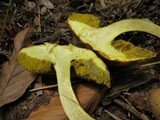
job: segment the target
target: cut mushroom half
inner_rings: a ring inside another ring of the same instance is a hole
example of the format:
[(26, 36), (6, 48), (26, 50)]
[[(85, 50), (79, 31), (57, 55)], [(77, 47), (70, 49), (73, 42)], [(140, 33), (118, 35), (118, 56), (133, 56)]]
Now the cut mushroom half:
[(123, 40), (119, 40), (114, 42), (114, 39), (119, 35), (125, 32), (133, 31), (137, 31), (146, 32), (151, 34), (160, 38), (160, 26), (157, 25), (152, 22), (146, 20), (138, 19), (130, 19), (122, 20), (118, 22), (116, 22), (110, 25), (105, 27), (99, 28), (99, 22), (100, 22), (98, 18), (92, 15), (88, 14), (73, 13), (69, 16), (68, 20), (68, 24), (72, 30), (76, 35), (83, 43), (91, 46), (93, 50), (97, 51), (98, 52), (104, 57), (109, 60), (114, 61), (125, 62), (129, 62), (133, 61), (142, 60), (149, 58), (155, 57), (156, 53), (146, 49), (139, 47), (135, 46), (132, 44)]
[(19, 54), (17, 58), (18, 62), (24, 67), (30, 71), (38, 73), (43, 73), (47, 72), (52, 71), (53, 67), (55, 68), (57, 79), (58, 85), (58, 89), (63, 108), (64, 108), (65, 112), (70, 120), (92, 120), (93, 118), (88, 115), (81, 107), (78, 102), (76, 97), (72, 89), (70, 77), (70, 72), (71, 66), (73, 66), (77, 75), (88, 80), (92, 80), (96, 82), (96, 83), (103, 84), (109, 87), (110, 87), (110, 76), (109, 71), (108, 71), (106, 66), (101, 59), (97, 57), (97, 55), (93, 52), (89, 50), (81, 48), (76, 47), (72, 45), (66, 46), (57, 45), (55, 44), (45, 43), (45, 44), (22, 49)]

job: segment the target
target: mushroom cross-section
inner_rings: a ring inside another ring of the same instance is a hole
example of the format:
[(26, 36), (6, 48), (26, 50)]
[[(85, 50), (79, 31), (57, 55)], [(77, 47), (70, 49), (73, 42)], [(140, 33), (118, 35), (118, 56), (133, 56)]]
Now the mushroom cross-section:
[(109, 71), (108, 71), (106, 66), (101, 59), (97, 57), (97, 55), (93, 52), (89, 50), (81, 48), (76, 47), (72, 45), (66, 46), (57, 45), (55, 44), (45, 43), (44, 45), (40, 45), (22, 49), (19, 54), (17, 58), (18, 62), (24, 67), (30, 71), (38, 73), (43, 73), (47, 72), (52, 71), (53, 67), (55, 68), (57, 79), (58, 85), (58, 89), (63, 108), (64, 108), (65, 112), (69, 118), (69, 119), (74, 120), (89, 120), (94, 119), (91, 117), (82, 109), (77, 100), (72, 89), (70, 78), (70, 72), (71, 66), (73, 66), (76, 74), (79, 76), (88, 80), (92, 80), (96, 82), (96, 83), (103, 84), (109, 87), (110, 87), (110, 76)]
[(75, 34), (83, 43), (91, 46), (93, 50), (97, 51), (100, 55), (111, 61), (127, 62), (141, 60), (154, 57), (156, 56), (156, 53), (146, 49), (139, 47), (137, 47), (130, 43), (123, 40), (115, 41), (114, 43), (114, 39), (119, 35), (125, 32), (133, 31), (137, 31), (146, 32), (151, 34), (160, 38), (160, 26), (157, 25), (149, 21), (144, 20), (140, 19), (128, 19), (119, 21), (105, 27), (99, 27), (100, 20), (96, 17), (90, 14), (86, 14), (74, 13), (70, 15), (68, 19), (68, 23), (70, 27)]

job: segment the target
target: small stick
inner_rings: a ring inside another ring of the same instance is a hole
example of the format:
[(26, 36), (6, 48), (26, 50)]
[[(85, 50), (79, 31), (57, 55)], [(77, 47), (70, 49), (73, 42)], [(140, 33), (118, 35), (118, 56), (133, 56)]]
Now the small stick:
[(8, 7), (5, 15), (3, 24), (2, 29), (0, 36), (0, 41), (3, 36), (5, 29), (6, 25), (9, 12), (12, 1), (13, 0), (9, 0)]
[(129, 105), (133, 108), (135, 112), (139, 115), (141, 119), (145, 120), (149, 120), (149, 119), (146, 115), (142, 113), (137, 111), (135, 107), (125, 98), (121, 95), (121, 98)]
[(160, 61), (156, 61), (156, 62), (149, 63), (141, 65), (141, 67), (145, 67), (155, 65), (160, 64)]
[(115, 120), (123, 120), (112, 113), (105, 109), (104, 112), (106, 113)]
[(150, 120), (145, 116), (141, 114), (143, 113), (138, 112), (133, 106), (129, 105), (128, 104), (121, 101), (117, 99), (114, 99), (113, 102), (119, 105), (130, 112), (136, 116), (140, 119), (145, 120)]
[[(50, 85), (37, 88), (35, 88), (28, 91), (31, 92), (35, 92), (35, 91), (47, 89), (52, 88), (58, 87), (58, 85), (56, 84), (52, 85)], [(72, 84), (77, 82), (79, 81), (73, 81)]]
[(111, 100), (112, 99), (116, 96), (120, 95), (119, 94), (128, 90), (139, 86), (147, 83), (152, 80), (147, 78), (148, 79), (144, 80), (143, 79), (128, 83), (123, 85), (124, 86), (120, 85), (115, 86), (109, 91), (108, 91), (102, 101), (103, 106), (104, 105), (108, 105), (110, 103), (109, 98)]
[(42, 35), (41, 22), (41, 15), (40, 4), (40, 0), (36, 0), (36, 3), (38, 8), (37, 12), (38, 10), (38, 32), (40, 32), (40, 37), (42, 40)]
[[(40, 6), (38, 3), (38, 17), (39, 21), (38, 19), (39, 23), (39, 27), (38, 28), (41, 33), (41, 17), (40, 10)], [(39, 1), (40, 4), (40, 0)]]
[(50, 88), (54, 88), (58, 86), (57, 84), (53, 85), (50, 85), (37, 88), (35, 88), (28, 91), (30, 92), (34, 92), (40, 90), (49, 89)]
[(100, 5), (101, 3), (102, 8), (106, 7), (104, 0), (100, 0)]
[(93, 7), (93, 3), (91, 3), (89, 7), (88, 12), (92, 12), (91, 11)]

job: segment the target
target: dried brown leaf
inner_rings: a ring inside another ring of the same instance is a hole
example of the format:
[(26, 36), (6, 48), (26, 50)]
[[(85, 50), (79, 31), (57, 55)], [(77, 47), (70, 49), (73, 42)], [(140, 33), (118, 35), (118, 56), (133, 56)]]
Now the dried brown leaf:
[(143, 111), (149, 110), (150, 108), (149, 101), (148, 103), (149, 97), (148, 99), (149, 95), (148, 92), (144, 91), (139, 91), (141, 92), (135, 91), (137, 92), (133, 92), (129, 97), (129, 101), (133, 104), (135, 105), (133, 106), (135, 106), (139, 109)]
[(41, 1), (43, 5), (49, 9), (54, 9), (54, 6), (50, 0), (43, 0)]
[(21, 67), (17, 62), (16, 59), (17, 55), (22, 47), (26, 45), (29, 41), (26, 41), (26, 37), (28, 37), (31, 32), (31, 29), (29, 28), (27, 28), (18, 33), (14, 39), (14, 49), (11, 56), (8, 61), (3, 64), (2, 72), (0, 74), (0, 107), (6, 104), (14, 101), (19, 98), (23, 94), (30, 84), (34, 81), (35, 77), (35, 75)]
[[(98, 105), (101, 98), (101, 95), (100, 88), (94, 85), (88, 84), (77, 84), (79, 85), (75, 85), (74, 88), (75, 93), (82, 107), (90, 114), (94, 111), (97, 106)], [(30, 116), (26, 119), (29, 120), (61, 120), (66, 120), (68, 119), (65, 113), (61, 104), (59, 96), (55, 96), (57, 97), (53, 97), (48, 105), (43, 105), (39, 107), (36, 111), (32, 112)]]
[(151, 110), (154, 115), (157, 119), (158, 120), (159, 120), (160, 116), (160, 88), (152, 88), (151, 90), (150, 88), (149, 95), (149, 101), (148, 101), (151, 107)]

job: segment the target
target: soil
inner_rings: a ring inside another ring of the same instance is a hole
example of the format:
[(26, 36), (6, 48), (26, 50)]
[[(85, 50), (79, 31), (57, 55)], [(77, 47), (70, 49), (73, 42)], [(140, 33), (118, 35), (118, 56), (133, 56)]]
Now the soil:
[[(100, 18), (101, 22), (100, 26), (106, 26), (110, 24), (123, 19), (132, 18), (139, 18), (148, 20), (152, 21), (160, 26), (160, 0), (46, 0), (51, 2), (48, 4), (44, 2), (39, 2), (35, 0), (1, 0), (0, 5), (0, 66), (2, 69), (2, 63), (8, 60), (10, 56), (13, 49), (13, 39), (19, 31), (29, 26), (35, 28), (31, 38), (33, 45), (41, 44), (45, 42), (48, 42), (60, 44), (67, 44), (71, 43), (77, 46), (81, 46), (81, 44), (73, 35), (66, 22), (67, 18), (72, 12), (85, 13), (89, 13), (97, 16)], [(98, 120), (118, 120), (118, 118), (113, 118), (112, 115), (117, 116), (123, 120), (130, 120), (145, 119), (141, 114), (145, 114), (149, 120), (158, 119), (152, 112), (150, 106), (147, 101), (148, 100), (149, 92), (152, 89), (158, 88), (160, 85), (159, 79), (160, 81), (160, 65), (154, 65), (146, 68), (133, 68), (131, 66), (118, 73), (120, 68), (116, 68), (116, 70), (110, 68), (113, 73), (112, 89), (104, 95), (98, 107), (92, 115)], [(52, 97), (57, 94), (57, 88), (53, 88), (48, 90), (42, 90), (38, 92), (29, 92), (29, 90), (35, 88), (35, 85), (45, 85), (56, 84), (49, 80), (45, 80), (55, 78), (51, 75), (41, 75), (43, 79), (39, 82), (32, 83), (26, 91), (24, 95), (17, 100), (11, 103), (4, 106), (0, 109), (0, 120), (20, 120), (24, 119), (28, 117), (32, 111), (36, 110), (40, 105), (44, 104), (48, 104), (51, 98)], [(143, 64), (159, 61), (160, 59), (159, 52), (160, 54), (160, 43), (159, 39), (155, 37), (145, 33), (130, 32), (121, 35), (116, 38), (117, 40), (121, 38), (128, 41), (132, 42), (134, 44), (157, 52), (158, 54), (156, 58), (150, 61), (145, 61)], [(130, 103), (133, 108), (131, 109), (127, 107), (126, 103)], [(138, 115), (133, 109), (139, 111)], [(142, 64), (143, 63), (136, 63), (136, 65)], [(11, 4), (8, 2), (11, 1)]]

